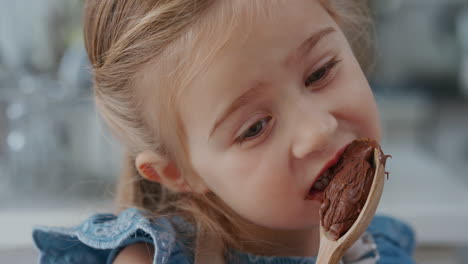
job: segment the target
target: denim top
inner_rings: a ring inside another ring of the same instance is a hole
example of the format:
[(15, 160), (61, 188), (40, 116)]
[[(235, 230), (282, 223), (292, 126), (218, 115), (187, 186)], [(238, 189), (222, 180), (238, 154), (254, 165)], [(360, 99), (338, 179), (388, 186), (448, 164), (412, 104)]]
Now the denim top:
[[(33, 231), (33, 240), (40, 253), (39, 264), (55, 264), (60, 263), (67, 264), (84, 263), (91, 264), (104, 263), (111, 264), (117, 255), (124, 247), (134, 243), (143, 242), (154, 245), (154, 255), (153, 264), (187, 264), (194, 263), (193, 245), (194, 241), (189, 234), (193, 234), (194, 228), (180, 217), (161, 217), (151, 220), (141, 210), (130, 208), (123, 211), (118, 215), (108, 214), (95, 214), (76, 226), (67, 228), (36, 226)], [(345, 254), (341, 263), (348, 264), (393, 263), (405, 264), (414, 262), (411, 257), (415, 243), (413, 230), (403, 222), (386, 216), (375, 216), (367, 230)], [(286, 264), (314, 264), (316, 257), (296, 257), (278, 256), (272, 257), (255, 255), (230, 249), (226, 257), (227, 263)]]

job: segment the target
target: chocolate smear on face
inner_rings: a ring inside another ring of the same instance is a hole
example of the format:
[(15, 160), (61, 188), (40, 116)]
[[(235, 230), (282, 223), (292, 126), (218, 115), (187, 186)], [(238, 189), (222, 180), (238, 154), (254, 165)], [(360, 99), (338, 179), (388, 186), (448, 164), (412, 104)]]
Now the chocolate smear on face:
[(380, 149), (380, 161), (384, 166), (386, 160), (389, 155), (384, 155), (376, 141), (370, 139), (364, 138), (352, 142), (345, 150), (339, 161), (334, 166), (329, 169), (332, 179), (329, 185), (324, 189), (322, 204), (320, 210), (321, 225), (325, 229), (327, 237), (332, 240), (336, 240), (346, 233), (354, 223), (358, 217), (367, 199), (373, 180), (376, 168), (374, 160), (374, 149)]

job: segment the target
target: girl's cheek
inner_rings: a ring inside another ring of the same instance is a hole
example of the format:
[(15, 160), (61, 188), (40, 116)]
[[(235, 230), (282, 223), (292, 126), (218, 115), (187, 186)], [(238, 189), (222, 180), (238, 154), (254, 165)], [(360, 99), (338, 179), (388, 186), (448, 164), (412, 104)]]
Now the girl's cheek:
[(380, 122), (377, 108), (373, 93), (365, 76), (353, 54), (349, 52), (344, 52), (342, 64), (329, 91), (333, 102), (334, 102), (333, 110), (336, 117), (352, 126), (358, 136), (367, 136), (380, 140)]

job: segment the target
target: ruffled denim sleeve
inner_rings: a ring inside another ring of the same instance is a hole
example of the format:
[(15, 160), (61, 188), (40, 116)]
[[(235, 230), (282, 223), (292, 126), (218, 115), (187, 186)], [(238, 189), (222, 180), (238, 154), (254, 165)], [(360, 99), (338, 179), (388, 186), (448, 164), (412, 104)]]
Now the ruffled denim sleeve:
[(154, 245), (154, 264), (178, 263), (190, 263), (190, 260), (184, 252), (180, 243), (176, 243), (176, 237), (173, 223), (166, 218), (160, 218), (156, 221), (151, 221), (146, 218), (142, 212), (134, 208), (130, 208), (122, 212), (117, 216), (110, 214), (96, 214), (77, 226), (69, 228), (35, 227), (33, 231), (33, 239), (36, 246), (40, 250), (39, 264), (51, 264), (62, 263), (66, 264), (85, 263), (91, 264), (104, 263), (111, 264), (121, 249), (128, 245), (140, 242), (148, 243)]
[(372, 236), (375, 242), (379, 256), (377, 263), (382, 264), (398, 263), (401, 264), (411, 264), (415, 263), (412, 257), (415, 246), (415, 235), (410, 226), (403, 222), (393, 218), (385, 216), (375, 216), (367, 230)]

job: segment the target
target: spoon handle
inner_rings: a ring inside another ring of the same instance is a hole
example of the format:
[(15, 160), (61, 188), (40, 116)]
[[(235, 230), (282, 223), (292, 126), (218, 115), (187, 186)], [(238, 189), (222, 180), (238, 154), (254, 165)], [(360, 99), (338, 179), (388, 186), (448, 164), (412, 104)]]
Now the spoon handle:
[(342, 247), (337, 248), (335, 243), (324, 243), (320, 245), (320, 247), (319, 252), (317, 258), (316, 264), (338, 264), (341, 259), (344, 252), (342, 251), (344, 251)]

